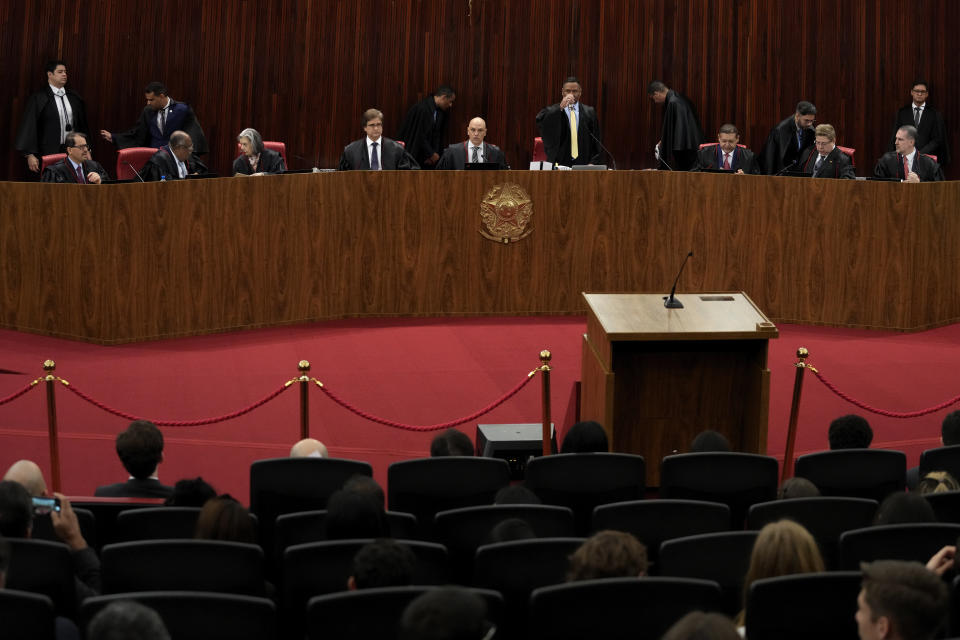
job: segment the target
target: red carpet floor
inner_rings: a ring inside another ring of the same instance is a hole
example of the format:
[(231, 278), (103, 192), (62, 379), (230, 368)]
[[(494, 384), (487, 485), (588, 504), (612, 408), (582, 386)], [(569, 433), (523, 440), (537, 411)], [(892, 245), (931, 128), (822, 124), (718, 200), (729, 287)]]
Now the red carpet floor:
[[(227, 414), (258, 401), (297, 374), (297, 361), (309, 359), (313, 375), (344, 399), (373, 414), (403, 423), (436, 424), (468, 415), (509, 391), (539, 364), (537, 355), (543, 347), (553, 351), (552, 415), (563, 433), (573, 382), (579, 378), (583, 317), (416, 320), (355, 320), (107, 347), (0, 330), (0, 398), (5, 398), (41, 374), (41, 362), (48, 357), (57, 361), (57, 373), (93, 398), (122, 411), (154, 419), (190, 420)], [(811, 350), (810, 362), (842, 390), (876, 407), (905, 412), (935, 405), (960, 393), (955, 363), (960, 362), (960, 324), (915, 335), (781, 325), (780, 338), (770, 343), (771, 403), (768, 453), (782, 458), (794, 375), (795, 350), (801, 345)], [(161, 480), (171, 484), (180, 477), (202, 475), (218, 488), (247, 501), (249, 464), (254, 460), (285, 455), (298, 436), (298, 390), (290, 389), (268, 404), (236, 420), (210, 426), (166, 428), (166, 459), (160, 470)], [(126, 476), (113, 451), (113, 437), (126, 423), (61, 388), (57, 392), (63, 485), (69, 495), (89, 495), (97, 485), (121, 480)], [(389, 463), (426, 454), (432, 435), (378, 425), (348, 413), (314, 389), (310, 393), (311, 434), (327, 443), (332, 455), (371, 461), (377, 480), (384, 484)], [(19, 458), (35, 459), (49, 473), (44, 391), (35, 389), (0, 408), (0, 470)], [(941, 419), (956, 406), (921, 418), (901, 420), (866, 414), (875, 430), (874, 447), (903, 449), (913, 465), (922, 450), (937, 445)], [(836, 415), (861, 411), (839, 399), (808, 374), (804, 390), (797, 454), (826, 448), (826, 426)], [(479, 422), (539, 422), (540, 416), (539, 379)], [(477, 420), (462, 427), (472, 437)]]

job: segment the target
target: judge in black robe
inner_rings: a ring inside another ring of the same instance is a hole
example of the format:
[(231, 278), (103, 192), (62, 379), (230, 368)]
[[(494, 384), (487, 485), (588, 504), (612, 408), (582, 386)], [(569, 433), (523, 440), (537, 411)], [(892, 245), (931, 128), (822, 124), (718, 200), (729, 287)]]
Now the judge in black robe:
[[(905, 180), (903, 156), (895, 151), (886, 153), (879, 159), (875, 167), (874, 176), (882, 178), (893, 178)], [(918, 152), (914, 155), (909, 171), (916, 174), (921, 182), (940, 181), (944, 180), (941, 168), (938, 163)]]
[[(66, 80), (66, 65), (61, 61), (55, 61), (47, 64), (47, 73), (48, 85), (33, 94), (27, 99), (16, 137), (15, 149), (28, 159), (33, 155), (36, 159), (36, 171), (40, 170), (42, 156), (64, 152), (62, 141), (68, 131), (89, 132), (84, 100), (80, 96), (65, 86)], [(65, 91), (64, 99), (69, 103), (72, 114), (72, 121), (66, 131), (62, 131), (60, 116), (53, 89), (54, 84)]]
[(265, 147), (260, 133), (256, 129), (246, 128), (238, 135), (237, 140), (242, 149), (241, 155), (234, 160), (233, 167), (233, 175), (252, 175), (275, 174), (283, 173), (286, 169), (283, 158), (280, 153)]
[[(100, 135), (105, 139), (114, 142), (119, 150), (134, 147), (148, 147), (159, 148), (167, 144), (173, 131), (184, 131), (190, 136), (194, 146), (194, 153), (203, 155), (208, 152), (208, 145), (203, 131), (192, 109), (188, 104), (174, 100), (168, 96), (166, 87), (160, 83), (152, 82), (145, 89), (147, 103), (135, 125), (126, 132), (113, 133), (103, 130)], [(163, 116), (164, 123), (162, 131), (157, 119), (163, 109), (167, 112)]]
[[(437, 170), (463, 170), (470, 161), (470, 145), (468, 140), (460, 143), (451, 144), (444, 152), (437, 166)], [(480, 162), (485, 163), (492, 163), (497, 165), (497, 169), (506, 170), (510, 168), (501, 149), (494, 145), (482, 141), (479, 152)]]
[[(47, 167), (41, 174), (41, 182), (52, 183), (83, 184), (98, 184), (102, 181), (111, 179), (104, 167), (92, 159), (86, 136), (78, 132), (70, 132), (66, 137), (65, 147), (67, 157)], [(80, 175), (76, 172), (79, 167)]]
[[(836, 146), (836, 132), (833, 126), (828, 124), (819, 124), (815, 130), (815, 146), (806, 150), (801, 157), (798, 166), (798, 171), (808, 174), (815, 178), (856, 179), (852, 158)], [(817, 164), (822, 154), (824, 157), (818, 168)]]
[(397, 134), (397, 139), (404, 142), (408, 153), (413, 157), (422, 168), (431, 169), (436, 165), (443, 150), (443, 140), (448, 121), (448, 111), (452, 106), (456, 96), (452, 88), (444, 85), (438, 88), (434, 94), (413, 105), (408, 111)]
[[(598, 142), (601, 138), (601, 130), (596, 110), (580, 101), (582, 88), (576, 77), (568, 77), (562, 86), (562, 102), (545, 107), (536, 115), (536, 123), (541, 136), (548, 161), (552, 163), (567, 166), (593, 164), (603, 164), (601, 147)], [(577, 137), (578, 154), (576, 158), (572, 158), (570, 112), (571, 108), (574, 112), (577, 124)]]
[[(410, 154), (405, 151), (404, 147), (395, 141), (382, 136), (376, 141), (381, 144), (379, 149), (381, 170), (413, 170), (421, 168)], [(370, 160), (367, 150), (366, 138), (349, 143), (344, 149), (339, 164), (339, 170), (370, 170)]]
[(180, 175), (177, 159), (181, 160), (186, 166), (186, 175), (207, 174), (207, 168), (192, 151), (192, 141), (186, 133), (181, 131), (173, 131), (170, 137), (170, 144), (161, 147), (147, 162), (140, 173), (144, 181), (177, 180), (186, 177)]
[[(723, 154), (719, 144), (708, 144), (698, 150), (695, 171), (712, 170), (723, 170)], [(755, 174), (759, 173), (756, 157), (750, 149), (738, 145), (732, 153), (730, 172), (735, 173), (742, 170), (744, 174)]]
[(816, 108), (812, 103), (801, 101), (797, 106), (796, 112), (779, 123), (772, 129), (760, 154), (760, 163), (762, 171), (768, 175), (774, 175), (789, 167), (796, 168), (804, 151), (814, 144), (814, 132), (812, 127), (815, 120)]
[[(936, 155), (936, 161), (941, 167), (950, 163), (951, 157), (946, 128), (942, 114), (927, 102), (928, 91), (926, 82), (918, 82), (912, 87), (913, 102), (899, 109), (897, 113), (888, 149), (895, 150), (894, 141), (897, 129), (905, 125), (915, 126), (917, 130), (917, 138), (916, 147), (923, 154)], [(919, 125), (915, 121), (916, 116), (915, 111), (916, 106), (921, 108)]]
[(648, 94), (656, 104), (664, 104), (664, 115), (659, 150), (659, 155), (661, 167), (681, 171), (686, 171), (694, 168), (697, 162), (697, 153), (699, 145), (704, 142), (704, 134), (692, 104), (683, 96), (670, 89), (660, 81), (652, 81), (648, 88)]

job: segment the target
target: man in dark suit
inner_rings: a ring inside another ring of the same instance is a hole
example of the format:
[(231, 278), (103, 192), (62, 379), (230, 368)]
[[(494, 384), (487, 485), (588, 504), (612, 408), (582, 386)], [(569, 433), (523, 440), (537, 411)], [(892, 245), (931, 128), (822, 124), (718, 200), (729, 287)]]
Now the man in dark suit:
[(763, 173), (770, 175), (776, 174), (788, 167), (797, 165), (804, 151), (808, 148), (813, 146), (814, 140), (813, 126), (816, 114), (816, 108), (811, 102), (802, 101), (797, 104), (795, 113), (778, 123), (771, 131), (760, 155), (760, 163)]
[(364, 112), (363, 117), (364, 129), (366, 136), (362, 139), (353, 142), (345, 147), (340, 160), (339, 170), (411, 170), (420, 168), (416, 161), (403, 147), (395, 141), (382, 136), (383, 126), (383, 114), (379, 110), (371, 108)]
[(656, 146), (658, 159), (663, 168), (681, 171), (691, 170), (696, 165), (698, 148), (704, 140), (703, 131), (692, 105), (685, 97), (670, 89), (662, 81), (654, 80), (648, 87), (648, 95), (654, 103), (664, 105), (664, 113), (661, 137)]
[(467, 129), (468, 139), (463, 142), (450, 145), (444, 152), (436, 169), (463, 170), (467, 164), (476, 163), (491, 163), (496, 164), (498, 169), (510, 169), (503, 153), (497, 146), (485, 142), (484, 140), (487, 130), (485, 121), (479, 117), (475, 117), (470, 122)]
[(836, 146), (836, 133), (834, 127), (828, 124), (820, 124), (815, 128), (815, 146), (806, 150), (800, 160), (799, 167), (800, 172), (811, 174), (815, 178), (830, 178), (855, 179), (855, 172), (851, 158)]
[(142, 179), (146, 182), (150, 181), (173, 180), (183, 179), (190, 175), (195, 175), (207, 173), (207, 167), (199, 161), (194, 152), (194, 147), (191, 137), (184, 131), (175, 131), (170, 134), (169, 144), (162, 147), (147, 161), (141, 172)]
[(103, 166), (91, 159), (89, 146), (85, 134), (77, 132), (70, 132), (66, 138), (66, 148), (67, 158), (48, 166), (41, 175), (41, 182), (85, 184), (100, 184), (102, 180), (109, 180), (109, 176)]
[(543, 141), (548, 161), (565, 166), (593, 164), (601, 164), (600, 127), (595, 109), (580, 102), (582, 88), (577, 78), (572, 76), (567, 78), (562, 87), (562, 102), (544, 108), (536, 115), (536, 122)]
[(157, 467), (163, 459), (164, 438), (161, 432), (153, 423), (145, 420), (138, 420), (131, 423), (126, 430), (117, 435), (116, 442), (116, 451), (124, 467), (131, 476), (129, 481), (97, 487), (94, 495), (98, 497), (127, 497), (136, 498), (169, 497), (173, 491), (172, 487), (161, 484), (157, 477)]
[(397, 135), (397, 139), (404, 142), (406, 150), (417, 162), (421, 168), (432, 169), (439, 162), (443, 147), (443, 139), (448, 121), (448, 113), (456, 98), (454, 90), (449, 85), (441, 85), (433, 94), (413, 105), (408, 111)]
[(917, 141), (916, 146), (921, 154), (928, 154), (936, 156), (938, 164), (942, 166), (949, 164), (951, 158), (947, 135), (946, 127), (941, 113), (927, 103), (929, 93), (926, 81), (919, 81), (914, 83), (911, 91), (912, 103), (900, 109), (897, 113), (891, 138), (890, 149), (896, 149), (893, 140), (896, 135), (896, 130), (907, 124), (917, 128)]
[(161, 82), (150, 82), (145, 89), (146, 104), (139, 119), (132, 129), (122, 133), (114, 133), (104, 130), (100, 132), (104, 139), (115, 143), (118, 149), (134, 147), (149, 147), (160, 148), (168, 143), (173, 131), (184, 131), (189, 134), (194, 143), (195, 151), (198, 155), (208, 153), (207, 143), (202, 129), (191, 107), (185, 103), (175, 101), (167, 95), (167, 88)]
[(739, 133), (736, 126), (728, 123), (721, 126), (718, 132), (718, 143), (704, 146), (698, 152), (695, 170), (719, 170), (730, 171), (736, 174), (756, 174), (760, 172), (753, 152), (745, 147), (738, 146), (739, 140)]
[(48, 81), (48, 85), (28, 98), (17, 134), (15, 148), (25, 157), (29, 170), (40, 173), (42, 156), (63, 152), (67, 134), (72, 131), (89, 131), (84, 102), (80, 96), (65, 87), (67, 80), (66, 64), (60, 60), (47, 62), (45, 69)]
[(895, 143), (896, 151), (884, 154), (878, 161), (875, 167), (874, 176), (882, 178), (896, 178), (902, 181), (911, 183), (943, 180), (942, 172), (938, 163), (919, 152), (916, 148), (917, 130), (911, 125), (906, 125), (899, 128), (895, 135)]

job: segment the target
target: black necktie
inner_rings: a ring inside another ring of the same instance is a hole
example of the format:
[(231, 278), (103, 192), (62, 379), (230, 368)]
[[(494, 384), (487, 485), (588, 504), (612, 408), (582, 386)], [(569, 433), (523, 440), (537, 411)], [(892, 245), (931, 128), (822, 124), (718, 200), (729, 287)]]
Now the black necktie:
[(377, 142), (372, 142), (372, 149), (370, 165), (371, 170), (379, 170), (380, 166), (378, 157), (377, 152)]
[(473, 152), (472, 156), (471, 163), (478, 163), (480, 162), (479, 155), (479, 148), (475, 146), (473, 148)]
[(919, 124), (921, 116), (921, 111), (920, 107), (915, 107), (914, 110), (914, 116), (915, 126), (919, 126)]
[(161, 119), (160, 130), (161, 136), (165, 131), (166, 117), (167, 109), (165, 108), (161, 110)]
[(824, 156), (820, 155), (815, 165), (814, 171), (814, 175), (818, 174), (824, 161)]

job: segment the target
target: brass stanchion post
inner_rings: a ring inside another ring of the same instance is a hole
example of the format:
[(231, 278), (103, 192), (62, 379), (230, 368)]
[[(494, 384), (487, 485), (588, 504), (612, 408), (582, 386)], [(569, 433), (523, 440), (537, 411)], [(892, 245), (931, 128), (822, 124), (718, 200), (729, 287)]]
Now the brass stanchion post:
[(48, 429), (48, 436), (50, 455), (52, 489), (57, 492), (62, 491), (61, 482), (57, 419), (55, 399), (55, 386), (57, 379), (54, 373), (56, 365), (53, 360), (47, 359), (43, 364), (43, 368), (46, 373), (44, 379), (46, 387)]
[(549, 364), (552, 358), (552, 353), (548, 350), (542, 350), (539, 355), (541, 363), (542, 387), (542, 455), (547, 456), (551, 454), (551, 422), (550, 381), (550, 374), (551, 368)]
[(800, 402), (804, 377), (805, 368), (811, 368), (805, 361), (809, 354), (806, 348), (800, 347), (797, 351), (797, 356), (799, 360), (795, 365), (796, 369), (793, 393), (784, 460), (781, 476), (781, 483), (792, 475), (795, 444)]
[(305, 439), (309, 437), (309, 401), (308, 397), (309, 373), (311, 366), (308, 360), (301, 360), (298, 364), (298, 369), (301, 373), (297, 380), (300, 384), (300, 440)]

